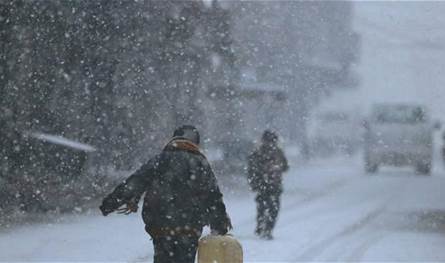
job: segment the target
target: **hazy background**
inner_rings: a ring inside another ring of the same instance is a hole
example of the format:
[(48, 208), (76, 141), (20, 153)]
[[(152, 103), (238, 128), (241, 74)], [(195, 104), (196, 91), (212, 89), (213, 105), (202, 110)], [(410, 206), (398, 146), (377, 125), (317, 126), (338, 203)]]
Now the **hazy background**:
[[(347, 154), (356, 156), (360, 151), (361, 121), (366, 118), (367, 109), (375, 102), (406, 101), (423, 104), (432, 110), (434, 119), (443, 120), (445, 88), (444, 16), (445, 4), (441, 2), (225, 1), (124, 1), (0, 0), (0, 147), (1, 161), (0, 166), (1, 208), (12, 214), (26, 215), (30, 212), (66, 211), (85, 206), (151, 157), (165, 145), (177, 125), (195, 124), (203, 135), (203, 146), (217, 171), (225, 178), (238, 177), (244, 173), (245, 159), (265, 129), (274, 129), (280, 134), (281, 140), (304, 163), (314, 158), (313, 152), (319, 147), (312, 144), (312, 127), (318, 113), (339, 112), (356, 120), (347, 131), (355, 131), (357, 149)], [(329, 134), (336, 131), (317, 123), (320, 134)], [(59, 196), (68, 196), (70, 201), (60, 204)]]
[(444, 120), (445, 78), (445, 33), (443, 29), (445, 18), (442, 14), (445, 10), (445, 3), (441, 2), (354, 2), (354, 12), (353, 26), (362, 37), (361, 58), (356, 68), (361, 80), (358, 91), (351, 94), (351, 100), (356, 98), (367, 105), (374, 102), (389, 101), (398, 101), (419, 102), (429, 106), (435, 118)]

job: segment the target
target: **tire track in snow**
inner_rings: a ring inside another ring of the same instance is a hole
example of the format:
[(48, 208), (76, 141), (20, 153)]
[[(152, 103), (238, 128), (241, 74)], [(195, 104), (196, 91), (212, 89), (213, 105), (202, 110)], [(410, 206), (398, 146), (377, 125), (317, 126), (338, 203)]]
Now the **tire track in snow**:
[[(374, 230), (375, 231), (368, 231), (367, 235), (365, 240), (350, 253), (346, 260), (347, 261), (361, 261), (363, 257), (364, 257), (366, 253), (371, 247), (373, 245), (385, 237), (385, 232), (379, 232), (379, 233)], [(396, 197), (396, 192), (391, 192), (390, 190), (390, 194), (387, 198), (387, 202), (386, 200), (385, 205), (387, 207), (392, 207), (391, 202), (393, 202), (394, 198), (395, 195)], [(405, 180), (401, 183), (400, 181), (396, 182), (398, 187), (401, 189), (406, 189), (406, 187), (409, 183), (409, 181)], [(415, 174), (415, 178), (419, 177)]]
[[(348, 179), (342, 179), (344, 180), (339, 180), (328, 185), (324, 188), (329, 189), (329, 190), (322, 191), (308, 196), (298, 201), (293, 203), (284, 209), (293, 209), (299, 207), (297, 206), (307, 205), (314, 201), (318, 200), (325, 197), (328, 197), (337, 192), (338, 190), (347, 185), (355, 182), (358, 180)], [(318, 215), (321, 213), (317, 210), (313, 210), (310, 206), (309, 208), (310, 210), (303, 213), (298, 213), (293, 216), (289, 216), (282, 219), (278, 221), (279, 227), (284, 227), (295, 223), (297, 220), (302, 219), (306, 220), (310, 217), (314, 215)], [(284, 211), (290, 211), (286, 210)]]
[(367, 239), (366, 239), (355, 249), (352, 252), (346, 260), (346, 261), (350, 261), (354, 262), (361, 261), (364, 256), (371, 246), (376, 243), (384, 237), (384, 233), (379, 233), (371, 237), (370, 238), (368, 233)]
[(297, 257), (296, 261), (309, 261), (314, 259), (318, 256), (335, 242), (339, 239), (343, 238), (352, 234), (367, 226), (371, 222), (385, 211), (386, 205), (382, 205), (372, 210), (364, 217), (357, 222), (353, 223), (353, 224), (346, 227), (339, 232), (333, 235), (318, 242), (307, 249), (301, 254)]

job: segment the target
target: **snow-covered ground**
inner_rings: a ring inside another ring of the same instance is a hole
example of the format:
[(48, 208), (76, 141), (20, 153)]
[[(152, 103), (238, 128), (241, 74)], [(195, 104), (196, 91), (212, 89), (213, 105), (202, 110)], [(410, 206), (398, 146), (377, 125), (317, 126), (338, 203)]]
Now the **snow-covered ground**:
[[(281, 214), (274, 234), (275, 239), (271, 241), (260, 240), (253, 233), (255, 222), (255, 206), (253, 195), (246, 191), (226, 191), (226, 202), (235, 227), (233, 234), (242, 242), (246, 262), (363, 261), (445, 261), (445, 176), (441, 163), (437, 162), (432, 176), (417, 176), (409, 169), (383, 168), (375, 177), (364, 174), (360, 157), (314, 161), (303, 167), (294, 167), (286, 176)], [(151, 261), (153, 252), (150, 238), (145, 234), (140, 216), (135, 214), (130, 216), (114, 215), (103, 217), (98, 212), (89, 215), (67, 217), (56, 224), (39, 224), (11, 229), (0, 233), (0, 261), (52, 261), (123, 261), (130, 262)]]

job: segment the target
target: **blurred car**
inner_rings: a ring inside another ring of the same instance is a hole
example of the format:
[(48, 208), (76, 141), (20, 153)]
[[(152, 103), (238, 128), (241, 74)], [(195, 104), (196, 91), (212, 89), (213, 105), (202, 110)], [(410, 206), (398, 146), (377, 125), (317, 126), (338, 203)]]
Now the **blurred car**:
[(393, 165), (397, 166), (410, 165), (415, 167), (417, 172), (422, 174), (429, 175), (431, 171), (433, 146), (432, 148), (433, 132), (433, 127), (427, 111), (425, 107), (420, 105), (404, 104), (377, 104), (373, 106), (370, 117), (365, 124), (365, 168), (368, 173), (375, 173), (380, 165)]
[(310, 150), (313, 155), (328, 155), (340, 152), (343, 153), (352, 154), (357, 151), (362, 143), (362, 126), (360, 123), (360, 119), (356, 115), (346, 111), (328, 111), (317, 114), (313, 119), (309, 127)]

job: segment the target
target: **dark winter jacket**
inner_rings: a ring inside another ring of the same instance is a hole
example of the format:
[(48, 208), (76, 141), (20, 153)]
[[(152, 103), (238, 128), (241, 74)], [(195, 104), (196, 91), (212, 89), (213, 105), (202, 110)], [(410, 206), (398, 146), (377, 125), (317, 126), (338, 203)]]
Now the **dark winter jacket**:
[(150, 160), (120, 185), (109, 195), (104, 200), (101, 210), (106, 214), (115, 210), (123, 204), (137, 204), (141, 196), (145, 193), (142, 215), (148, 233), (161, 233), (167, 229), (177, 229), (181, 231), (185, 229), (200, 229), (206, 225), (210, 225), (212, 229), (224, 234), (231, 226), (216, 178), (208, 162), (197, 146), (191, 142), (183, 139), (173, 139), (164, 149), (161, 153)]
[(282, 174), (289, 169), (287, 160), (282, 150), (277, 145), (263, 144), (248, 157), (248, 180), (252, 190), (256, 191), (259, 193), (266, 193), (276, 192), (281, 193), (282, 189)]

